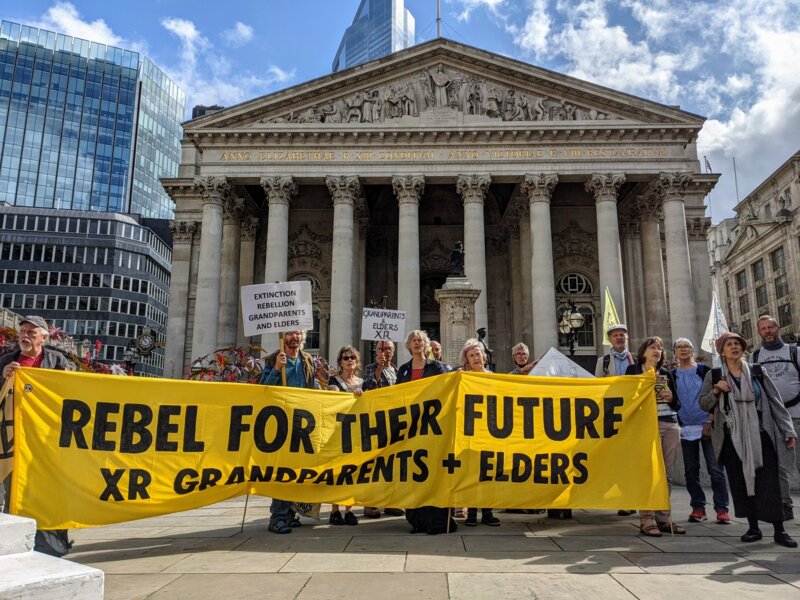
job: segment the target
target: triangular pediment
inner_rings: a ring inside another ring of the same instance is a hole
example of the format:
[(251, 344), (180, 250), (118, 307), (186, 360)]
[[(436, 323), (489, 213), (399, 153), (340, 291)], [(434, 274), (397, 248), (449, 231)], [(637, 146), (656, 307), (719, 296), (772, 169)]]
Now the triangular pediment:
[(725, 253), (723, 260), (727, 260), (742, 252), (746, 251), (750, 246), (763, 244), (766, 237), (775, 229), (781, 225), (773, 221), (762, 221), (751, 219), (745, 219), (740, 222), (740, 232)]
[(468, 126), (511, 127), (601, 127), (613, 125), (684, 129), (690, 136), (702, 126), (703, 118), (671, 106), (667, 106), (448, 40), (437, 39), (358, 66), (282, 90), (185, 123), (186, 135), (222, 130), (283, 130), (297, 126), (302, 129), (352, 129)]

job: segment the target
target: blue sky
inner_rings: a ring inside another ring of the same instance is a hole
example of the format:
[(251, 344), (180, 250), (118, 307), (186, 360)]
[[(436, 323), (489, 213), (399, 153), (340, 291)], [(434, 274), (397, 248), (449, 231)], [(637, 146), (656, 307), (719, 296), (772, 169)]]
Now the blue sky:
[[(698, 140), (699, 151), (723, 177), (710, 197), (713, 221), (730, 215), (737, 200), (731, 159), (736, 158), (740, 199), (751, 191), (800, 148), (800, 4), (799, 0), (442, 0), (443, 36), (659, 102), (674, 105), (709, 118)], [(350, 24), (360, 0), (239, 0), (233, 3), (180, 0), (141, 0), (134, 2), (87, 0), (3, 0), (0, 17), (141, 51), (169, 73), (188, 93), (188, 106), (218, 103), (227, 106), (327, 74), (344, 29)], [(436, 0), (406, 0), (406, 6), (415, 16), (418, 43), (435, 37)]]

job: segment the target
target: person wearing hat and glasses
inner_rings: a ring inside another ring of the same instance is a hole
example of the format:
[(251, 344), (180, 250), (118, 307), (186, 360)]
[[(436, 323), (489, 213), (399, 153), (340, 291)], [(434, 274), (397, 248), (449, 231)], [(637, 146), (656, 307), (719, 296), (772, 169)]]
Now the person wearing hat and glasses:
[(725, 332), (716, 341), (716, 348), (722, 359), (721, 369), (714, 369), (705, 375), (700, 398), (700, 408), (713, 413), (711, 440), (719, 463), (725, 468), (733, 501), (735, 516), (748, 518), (748, 529), (741, 537), (742, 542), (754, 542), (762, 539), (759, 520), (773, 524), (773, 538), (777, 544), (794, 549), (799, 545), (785, 530), (779, 470), (794, 466), (797, 436), (790, 416), (775, 385), (758, 363), (748, 364), (745, 358), (746, 341), (739, 333)]
[[(629, 339), (626, 325), (619, 323), (611, 326), (607, 331), (608, 340), (611, 344), (611, 348), (608, 353), (598, 358), (595, 370), (595, 376), (600, 377), (624, 375), (628, 367), (636, 363), (636, 359), (628, 349), (628, 343)], [(629, 516), (637, 512), (633, 510), (619, 509), (618, 516)]]
[[(16, 369), (23, 367), (66, 370), (66, 358), (62, 353), (45, 347), (45, 343), (49, 336), (49, 329), (45, 320), (39, 316), (28, 316), (23, 318), (18, 327), (18, 348), (0, 358), (0, 371), (3, 385), (13, 375)], [(67, 536), (67, 530), (38, 531), (37, 530), (34, 550), (56, 556), (62, 556), (68, 552), (71, 545)], [(8, 512), (9, 506), (11, 475), (9, 475), (4, 482), (0, 482), (0, 498), (3, 504), (3, 512)], [(7, 438), (8, 423), (0, 423), (0, 430), (2, 446), (0, 450), (4, 454), (11, 451), (11, 448), (5, 448), (6, 442), (11, 443)], [(4, 420), (7, 413), (5, 404), (9, 398), (0, 398), (0, 420)]]

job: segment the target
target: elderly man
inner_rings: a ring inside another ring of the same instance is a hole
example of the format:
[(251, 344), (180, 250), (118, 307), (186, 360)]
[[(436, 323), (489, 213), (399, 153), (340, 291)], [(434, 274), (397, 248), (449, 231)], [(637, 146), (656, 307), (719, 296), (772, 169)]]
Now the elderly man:
[(431, 340), (430, 345), (430, 351), (431, 357), (435, 360), (440, 361), (446, 367), (447, 371), (452, 371), (454, 368), (448, 365), (442, 360), (443, 350), (440, 342), (435, 340)]
[[(598, 358), (595, 370), (595, 376), (600, 377), (624, 375), (628, 366), (635, 364), (636, 360), (628, 349), (628, 331), (625, 324), (615, 324), (608, 328), (607, 333), (608, 339), (611, 344), (611, 348), (608, 353)], [(637, 511), (622, 509), (618, 511), (618, 516), (630, 516)]]
[[(320, 387), (315, 374), (315, 368), (312, 355), (302, 351), (305, 335), (305, 331), (295, 330), (284, 333), (284, 350), (279, 350), (267, 356), (259, 383), (266, 385), (279, 386), (283, 385), (283, 372), (285, 368), (285, 386), (290, 387), (316, 389)], [(301, 522), (292, 508), (292, 502), (273, 498), (270, 509), (270, 519), (268, 531), (278, 534), (286, 534), (291, 533), (292, 529), (301, 526)]]
[[(769, 315), (762, 315), (757, 322), (757, 328), (762, 341), (762, 346), (754, 351), (751, 357), (751, 363), (759, 363), (779, 391), (782, 400), (792, 419), (795, 430), (800, 432), (800, 361), (796, 344), (785, 344), (780, 335), (780, 325), (776, 319)], [(784, 518), (790, 521), (793, 517), (793, 504), (790, 492), (790, 473), (782, 470), (780, 476), (781, 493), (784, 509)], [(796, 462), (796, 470), (800, 471), (800, 463)], [(796, 450), (795, 461), (800, 455)]]
[(514, 374), (527, 375), (535, 367), (539, 360), (534, 360), (529, 362), (530, 354), (528, 346), (521, 342), (512, 347), (512, 358), (516, 368), (509, 373)]
[[(0, 370), (3, 384), (18, 368), (23, 367), (66, 370), (66, 357), (59, 352), (45, 347), (44, 345), (49, 335), (49, 329), (45, 320), (38, 316), (26, 316), (20, 323), (18, 331), (18, 349), (0, 358)], [(71, 545), (68, 539), (67, 530), (55, 530), (43, 531), (36, 531), (34, 550), (56, 556), (62, 556), (68, 553)], [(0, 485), (0, 498), (3, 504), (2, 511), (7, 513), (9, 506), (11, 474)], [(7, 397), (0, 400), (0, 432), (6, 432), (9, 427), (5, 421)], [(11, 448), (2, 447), (2, 454), (11, 453)], [(10, 444), (12, 440), (7, 440), (3, 437), (2, 441), (4, 446), (6, 441)]]
[[(383, 340), (377, 343), (375, 354), (375, 362), (368, 365), (364, 368), (362, 390), (365, 391), (392, 386), (397, 382), (397, 372), (391, 361), (395, 351), (395, 344), (389, 340)], [(381, 508), (364, 506), (364, 516), (373, 520), (381, 517)], [(403, 509), (386, 508), (383, 513), (393, 516), (400, 516), (404, 514)]]

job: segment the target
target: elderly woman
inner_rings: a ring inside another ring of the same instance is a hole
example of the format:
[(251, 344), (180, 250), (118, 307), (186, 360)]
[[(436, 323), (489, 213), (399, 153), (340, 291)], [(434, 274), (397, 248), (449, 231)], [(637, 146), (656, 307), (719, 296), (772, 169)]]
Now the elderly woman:
[(758, 365), (749, 365), (743, 357), (747, 344), (740, 334), (726, 332), (717, 339), (716, 347), (722, 358), (721, 372), (711, 372), (705, 376), (700, 401), (701, 408), (713, 413), (712, 441), (719, 462), (726, 470), (736, 517), (747, 517), (749, 528), (741, 537), (742, 542), (754, 542), (763, 538), (757, 521), (772, 522), (775, 542), (790, 549), (799, 546), (785, 530), (779, 478), (779, 468), (790, 468), (794, 463), (794, 450), (797, 438), (791, 419), (774, 384)]
[(672, 371), (681, 401), (681, 407), (678, 413), (681, 426), (680, 432), (686, 487), (690, 495), (690, 505), (692, 510), (688, 518), (689, 522), (701, 522), (706, 520), (706, 497), (700, 482), (700, 458), (701, 450), (711, 482), (717, 524), (729, 524), (727, 481), (722, 467), (717, 463), (710, 436), (711, 421), (712, 417), (700, 407), (699, 400), (705, 375), (710, 369), (706, 366), (695, 361), (693, 343), (687, 338), (678, 338), (673, 344), (674, 355), (678, 362), (678, 367)]
[[(349, 392), (361, 397), (362, 391), (363, 379), (356, 375), (361, 366), (360, 353), (352, 346), (348, 345), (341, 348), (338, 353), (337, 359), (338, 373), (329, 379), (328, 390)], [(344, 517), (340, 512), (338, 504), (333, 504), (329, 520), (330, 525), (347, 525), (354, 526), (358, 525), (358, 519), (352, 511), (352, 506), (346, 506)]]
[[(464, 345), (460, 357), (460, 366), (462, 371), (467, 372), (491, 372), (485, 367), (486, 361), (486, 357), (483, 344), (478, 340), (473, 338), (467, 340)], [(491, 508), (481, 508), (482, 515), (481, 522), (486, 525), (495, 527), (500, 525), (500, 521), (494, 516)], [(477, 526), (477, 508), (468, 508), (466, 518), (464, 522), (464, 526)]]
[[(397, 372), (397, 384), (406, 383), (428, 377), (446, 373), (447, 369), (442, 362), (427, 358), (430, 350), (430, 341), (427, 333), (421, 330), (413, 330), (408, 335), (405, 342), (406, 349), (411, 353), (411, 360), (399, 366)], [(456, 531), (456, 524), (450, 515), (450, 509), (431, 506), (424, 506), (419, 508), (406, 510), (406, 518), (412, 527), (411, 533), (419, 533), (438, 534)]]
[[(638, 349), (637, 364), (631, 365), (626, 369), (625, 375), (637, 375), (654, 370), (658, 380), (656, 390), (657, 413), (662, 453), (669, 484), (669, 474), (675, 465), (680, 445), (680, 431), (677, 411), (681, 408), (674, 377), (664, 366), (665, 354), (661, 337), (653, 336), (645, 339)], [(661, 537), (662, 533), (685, 534), (686, 530), (673, 523), (669, 509), (661, 511), (640, 511), (640, 532), (644, 535), (652, 537)]]

